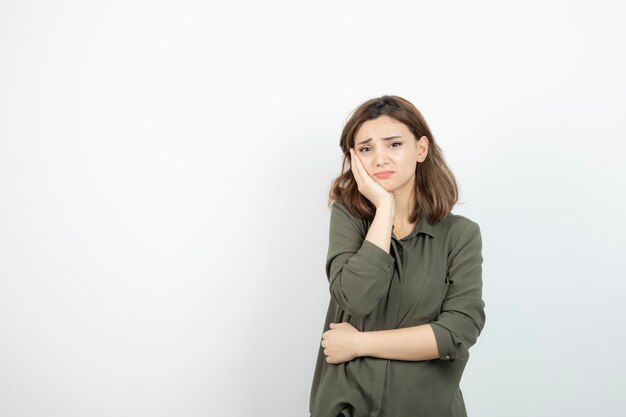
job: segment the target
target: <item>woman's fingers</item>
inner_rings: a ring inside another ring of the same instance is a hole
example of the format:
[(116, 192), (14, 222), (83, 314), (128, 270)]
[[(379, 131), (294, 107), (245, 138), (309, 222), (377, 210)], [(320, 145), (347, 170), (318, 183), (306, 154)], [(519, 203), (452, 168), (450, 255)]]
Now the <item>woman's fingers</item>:
[(377, 184), (373, 178), (368, 173), (353, 148), (351, 150), (353, 155), (352, 158), (354, 169), (353, 167), (353, 172), (355, 172), (355, 178), (360, 189), (367, 192), (367, 188), (375, 187)]
[(350, 148), (350, 154), (351, 170), (359, 188), (361, 187), (360, 176), (358, 175), (357, 162), (356, 160), (357, 158), (352, 148)]
[(356, 154), (353, 148), (350, 148), (351, 156), (351, 165), (353, 173), (357, 182), (358, 186), (362, 189), (365, 184), (365, 180), (363, 177), (363, 170), (362, 172), (363, 167), (361, 164), (360, 160)]

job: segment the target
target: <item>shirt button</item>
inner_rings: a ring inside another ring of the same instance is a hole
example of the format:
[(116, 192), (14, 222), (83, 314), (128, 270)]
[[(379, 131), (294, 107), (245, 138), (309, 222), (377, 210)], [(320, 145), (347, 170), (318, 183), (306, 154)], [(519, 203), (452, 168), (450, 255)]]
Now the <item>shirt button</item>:
[(391, 263), (387, 263), (387, 266), (388, 268), (391, 267)]
[(445, 359), (449, 359), (450, 357), (451, 356), (447, 355), (446, 354)]

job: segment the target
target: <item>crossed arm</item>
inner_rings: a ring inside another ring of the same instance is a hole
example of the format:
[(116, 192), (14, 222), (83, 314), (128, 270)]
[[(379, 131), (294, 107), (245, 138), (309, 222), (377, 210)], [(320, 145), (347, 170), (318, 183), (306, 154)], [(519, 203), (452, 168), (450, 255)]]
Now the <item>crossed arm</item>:
[(355, 348), (357, 356), (370, 356), (395, 360), (417, 361), (435, 359), (439, 358), (438, 350), (434, 332), (430, 324), (421, 325), (397, 329), (361, 332), (355, 334)]
[(433, 328), (429, 323), (421, 325), (396, 329), (372, 331), (360, 331), (347, 321), (339, 323), (330, 323), (330, 330), (323, 333), (321, 345), (324, 349), (327, 362), (336, 364), (351, 360), (357, 357), (367, 356), (393, 360), (420, 361), (440, 358), (436, 336)]

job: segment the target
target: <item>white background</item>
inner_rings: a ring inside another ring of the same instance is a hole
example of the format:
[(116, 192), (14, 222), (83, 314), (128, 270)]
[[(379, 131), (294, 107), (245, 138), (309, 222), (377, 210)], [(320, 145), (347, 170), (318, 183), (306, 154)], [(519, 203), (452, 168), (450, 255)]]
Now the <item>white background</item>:
[(617, 1), (573, 1), (373, 2), (369, 1), (261, 2), (101, 1), (2, 1), (0, 13), (0, 416), (308, 416), (309, 391), (329, 295), (325, 272), (329, 212), (326, 202), (331, 180), (340, 172), (339, 134), (351, 111), (366, 99), (392, 93), (410, 100), (422, 111), (459, 182), (462, 202), (452, 210), (480, 223), (483, 239), (483, 273), (487, 320), (461, 382), (468, 412), (472, 417), (623, 415), (624, 337), (625, 133), (626, 102), (624, 5)]

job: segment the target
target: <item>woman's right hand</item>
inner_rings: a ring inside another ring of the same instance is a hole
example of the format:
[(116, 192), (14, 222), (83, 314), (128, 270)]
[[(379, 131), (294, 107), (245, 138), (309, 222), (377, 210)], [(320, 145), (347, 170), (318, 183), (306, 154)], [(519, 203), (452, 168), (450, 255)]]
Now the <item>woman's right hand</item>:
[(354, 148), (350, 148), (351, 160), (351, 170), (357, 183), (359, 192), (365, 196), (376, 208), (386, 205), (391, 207), (395, 207), (395, 200), (392, 194), (389, 192), (372, 177), (369, 174), (366, 170), (355, 151)]

